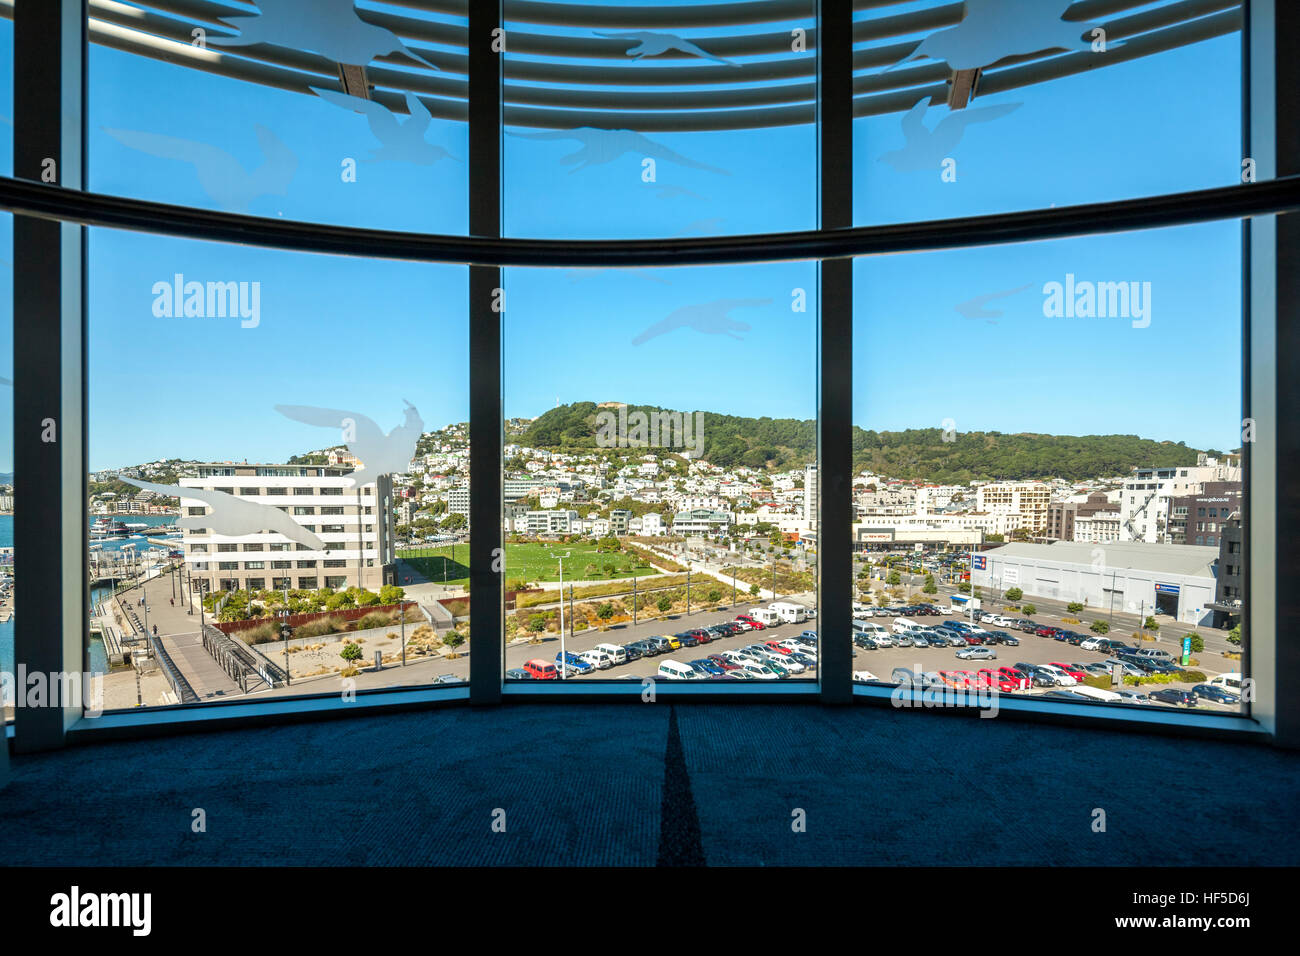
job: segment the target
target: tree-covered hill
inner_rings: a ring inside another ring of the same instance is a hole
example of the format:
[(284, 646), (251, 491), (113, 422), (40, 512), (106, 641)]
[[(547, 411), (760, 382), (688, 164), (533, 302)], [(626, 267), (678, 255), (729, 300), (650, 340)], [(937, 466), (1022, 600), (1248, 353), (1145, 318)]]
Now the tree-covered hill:
[[(1073, 436), (987, 432), (956, 433), (949, 442), (939, 428), (872, 431), (853, 426), (854, 472), (865, 469), (894, 478), (956, 483), (977, 479), (1061, 478), (1071, 480), (1127, 474), (1135, 466), (1195, 465), (1198, 450), (1181, 443), (1161, 442), (1130, 435), (1099, 435)], [(780, 469), (797, 466), (815, 460), (817, 433), (815, 420), (752, 418), (704, 412), (703, 459), (724, 467), (743, 465)], [(581, 402), (550, 409), (531, 423), (516, 439), (523, 445), (550, 450), (579, 452), (597, 449), (598, 408), (594, 402)], [(627, 412), (663, 412), (660, 407), (630, 405)]]

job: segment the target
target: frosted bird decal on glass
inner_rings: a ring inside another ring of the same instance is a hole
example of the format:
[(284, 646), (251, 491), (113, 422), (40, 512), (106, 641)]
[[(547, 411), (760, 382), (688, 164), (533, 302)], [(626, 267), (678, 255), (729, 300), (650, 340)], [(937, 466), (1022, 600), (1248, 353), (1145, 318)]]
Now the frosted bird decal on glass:
[(180, 529), (210, 528), (215, 534), (236, 537), (264, 532), (274, 532), (316, 551), (329, 551), (328, 545), (278, 507), (249, 501), (223, 491), (160, 484), (119, 476), (125, 482), (160, 495), (201, 501), (211, 509), (208, 514), (201, 516), (181, 516), (175, 523)]
[(1005, 311), (985, 308), (988, 303), (1020, 293), (1030, 288), (1030, 283), (1014, 289), (1000, 291), (978, 296), (961, 303), (954, 307), (957, 312), (965, 318), (974, 319), (982, 318), (990, 320), (1003, 316)]
[(423, 165), (431, 165), (446, 157), (458, 161), (444, 148), (426, 141), (424, 137), (432, 122), (432, 116), (418, 96), (408, 91), (405, 95), (409, 115), (404, 121), (380, 103), (322, 88), (310, 87), (318, 96), (335, 106), (365, 115), (371, 132), (382, 145), (373, 151), (367, 161), (395, 161)]
[(340, 429), (343, 434), (343, 442), (363, 466), (346, 476), (352, 486), (359, 486), (375, 482), (380, 475), (404, 474), (409, 468), (423, 429), (423, 422), (414, 406), (406, 402), (404, 422), (386, 434), (375, 421), (360, 413), (310, 406), (276, 405), (274, 409), (289, 418), (313, 426)]
[(264, 43), (289, 49), (311, 51), (342, 64), (365, 65), (378, 56), (398, 53), (434, 69), (438, 67), (414, 53), (389, 29), (363, 21), (357, 14), (352, 0), (257, 0), (258, 15), (221, 17), (223, 23), (242, 32), (237, 37), (209, 37), (208, 42), (215, 46), (240, 46)]
[(725, 335), (740, 341), (745, 340), (737, 333), (750, 330), (750, 325), (731, 318), (729, 313), (737, 308), (767, 305), (773, 301), (767, 298), (759, 299), (720, 299), (705, 303), (687, 306), (677, 309), (663, 320), (647, 328), (632, 340), (632, 344), (639, 345), (655, 337), (683, 328), (690, 328), (704, 334)]
[(970, 70), (983, 68), (1010, 56), (1056, 49), (1074, 50), (1091, 49), (1091, 41), (1083, 37), (1097, 28), (1096, 24), (1063, 21), (1061, 17), (1071, 5), (1072, 0), (966, 0), (963, 20), (955, 26), (937, 31), (923, 39), (909, 55), (888, 69), (893, 69), (912, 60), (926, 57), (947, 62), (953, 70)]
[(268, 128), (256, 124), (255, 133), (265, 161), (251, 171), (245, 169), (238, 159), (221, 148), (205, 143), (147, 132), (107, 128), (103, 130), (125, 146), (160, 158), (185, 162), (193, 166), (202, 190), (217, 205), (231, 212), (247, 212), (251, 203), (260, 196), (273, 195), (284, 196), (298, 166), (297, 156)]
[(528, 133), (510, 132), (513, 136), (543, 140), (574, 140), (583, 144), (580, 149), (561, 158), (561, 164), (577, 164), (571, 173), (591, 166), (609, 163), (628, 153), (670, 162), (689, 168), (730, 175), (729, 171), (693, 160), (649, 139), (638, 132), (624, 129), (612, 130), (583, 127), (569, 130), (553, 130)]
[(672, 50), (733, 67), (739, 67), (741, 64), (710, 54), (693, 42), (673, 34), (644, 31), (636, 31), (617, 33), (608, 33), (593, 31), (600, 37), (637, 41), (627, 51), (627, 55), (637, 60), (648, 56), (653, 57)]
[(968, 125), (993, 121), (1019, 108), (1020, 103), (1005, 104), (951, 111), (931, 131), (923, 122), (930, 98), (926, 96), (919, 100), (902, 118), (901, 127), (905, 140), (905, 148), (884, 153), (879, 159), (901, 172), (924, 171), (937, 171), (945, 159), (951, 157), (953, 151), (961, 140)]

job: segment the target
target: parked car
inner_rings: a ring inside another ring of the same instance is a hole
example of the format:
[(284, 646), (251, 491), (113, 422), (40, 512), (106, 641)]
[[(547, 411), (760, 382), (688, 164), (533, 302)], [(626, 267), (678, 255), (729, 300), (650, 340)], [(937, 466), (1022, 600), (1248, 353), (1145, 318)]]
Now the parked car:
[(1231, 705), (1240, 703), (1240, 696), (1220, 687), (1207, 684), (1198, 684), (1192, 688), (1192, 692), (1195, 697), (1221, 704)]
[(1148, 696), (1152, 700), (1167, 704), (1189, 706), (1195, 706), (1197, 701), (1196, 695), (1187, 690), (1172, 688), (1162, 688), (1157, 690), (1150, 691)]
[(1072, 677), (1076, 683), (1082, 683), (1087, 675), (1084, 671), (1079, 670), (1070, 664), (1057, 662), (1050, 662), (1050, 666), (1057, 668)]
[(1121, 676), (1133, 676), (1137, 677), (1144, 676), (1146, 672), (1141, 668), (1124, 660), (1117, 658), (1109, 658), (1101, 663), (1107, 666), (1108, 671), (1112, 669), (1118, 664), (1121, 669)]
[(985, 644), (1001, 644), (1007, 646), (1019, 646), (1019, 639), (1005, 631), (993, 631), (985, 637)]
[(1043, 665), (1038, 665), (1038, 671), (1049, 675), (1056, 679), (1058, 686), (1071, 687), (1079, 682), (1076, 678), (1057, 665), (1051, 664), (1045, 664)]
[(986, 646), (970, 646), (965, 648), (959, 649), (955, 652), (957, 658), (965, 660), (993, 660), (997, 658), (997, 653), (992, 647)]
[(739, 665), (732, 660), (726, 657), (722, 654), (710, 654), (709, 659), (715, 662), (724, 672), (727, 671), (739, 669)]
[(745, 630), (761, 630), (765, 629), (766, 625), (749, 616), (743, 615), (738, 615), (735, 620), (746, 626)]
[(674, 635), (678, 647), (683, 647), (687, 648), (699, 646), (700, 642), (698, 636), (691, 632), (681, 632)]
[(868, 670), (857, 670), (852, 672), (852, 678), (854, 682), (866, 683), (871, 682), (878, 682), (879, 678)]
[(452, 684), (465, 682), (465, 678), (454, 674), (445, 673), (439, 675), (435, 678), (434, 683), (441, 684)]
[(689, 664), (698, 671), (701, 671), (706, 677), (719, 677), (724, 675), (727, 670), (708, 658), (703, 658), (690, 661)]
[(533, 679), (531, 673), (523, 668), (511, 668), (506, 670), (505, 677), (508, 680), (528, 680)]
[(1019, 689), (1019, 682), (999, 673), (984, 667), (977, 672), (979, 679), (979, 686), (998, 690), (1003, 693), (1010, 693)]
[(680, 680), (701, 679), (703, 675), (690, 665), (676, 660), (669, 659), (660, 663), (657, 674), (659, 678), (671, 680)]
[(1056, 628), (1043, 625), (1045, 626), (1039, 626), (1033, 631), (1037, 636), (1044, 637), (1054, 637), (1058, 629)]
[(557, 664), (540, 659), (533, 659), (526, 662), (523, 669), (529, 674), (532, 679), (543, 680), (559, 679)]
[(557, 666), (563, 663), (567, 664), (568, 668), (578, 674), (586, 674), (595, 670), (595, 665), (585, 660), (577, 654), (572, 652), (565, 653), (557, 652), (555, 659)]
[(633, 642), (628, 644), (622, 645), (622, 650), (624, 651), (626, 662), (634, 661), (646, 656), (639, 642)]

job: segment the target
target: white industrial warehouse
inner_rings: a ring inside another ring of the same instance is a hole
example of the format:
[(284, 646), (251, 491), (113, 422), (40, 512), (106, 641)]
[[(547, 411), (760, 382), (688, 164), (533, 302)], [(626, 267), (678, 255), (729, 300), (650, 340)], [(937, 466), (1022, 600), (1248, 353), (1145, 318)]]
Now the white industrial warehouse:
[(1079, 602), (1093, 609), (1122, 611), (1137, 614), (1165, 613), (1184, 623), (1209, 624), (1212, 616), (1208, 607), (1215, 599), (1217, 547), (1129, 542), (1094, 543), (1058, 542), (1049, 544), (1012, 543), (974, 556), (972, 578), (975, 586), (1002, 591), (1019, 587), (1025, 596)]

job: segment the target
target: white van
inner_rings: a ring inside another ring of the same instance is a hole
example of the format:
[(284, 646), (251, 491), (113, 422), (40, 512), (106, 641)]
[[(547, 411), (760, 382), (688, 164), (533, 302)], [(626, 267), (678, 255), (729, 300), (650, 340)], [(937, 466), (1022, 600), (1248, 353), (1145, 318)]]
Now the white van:
[(777, 612), (767, 607), (758, 607), (749, 609), (748, 616), (762, 624), (768, 627), (776, 626), (782, 623), (782, 618)]
[(612, 667), (614, 663), (614, 659), (608, 654), (598, 648), (583, 651), (578, 655), (581, 659), (586, 661), (594, 667), (598, 669), (608, 669)]
[(660, 663), (658, 670), (658, 677), (673, 680), (687, 680), (700, 679), (699, 674), (688, 665), (671, 659)]
[(782, 621), (789, 623), (801, 623), (808, 618), (807, 609), (801, 605), (787, 602), (775, 602), (768, 606), (773, 611), (777, 613)]
[(616, 665), (626, 663), (627, 661), (627, 652), (622, 646), (606, 643), (596, 645), (595, 650), (600, 651), (608, 655)]
[(1221, 688), (1226, 691), (1239, 695), (1242, 693), (1242, 683), (1243, 679), (1241, 674), (1237, 672), (1223, 673), (1206, 681), (1208, 685)]
[(868, 621), (855, 619), (852, 623), (852, 629), (854, 634), (861, 634), (871, 637), (886, 633), (886, 629), (882, 625)]
[(900, 634), (916, 628), (923, 627), (919, 623), (906, 618), (896, 618), (893, 623), (892, 630), (894, 634)]

